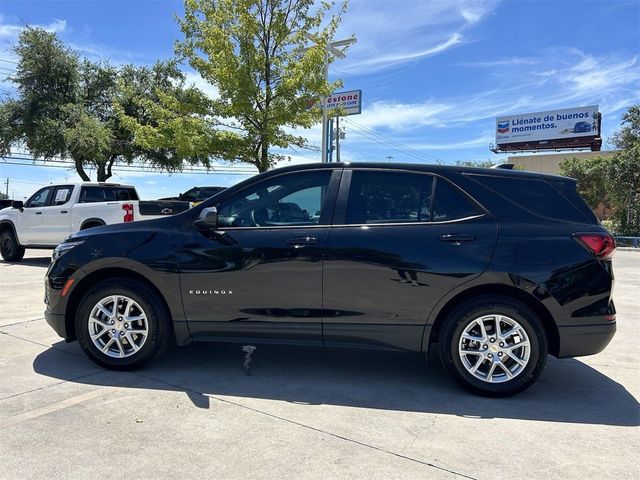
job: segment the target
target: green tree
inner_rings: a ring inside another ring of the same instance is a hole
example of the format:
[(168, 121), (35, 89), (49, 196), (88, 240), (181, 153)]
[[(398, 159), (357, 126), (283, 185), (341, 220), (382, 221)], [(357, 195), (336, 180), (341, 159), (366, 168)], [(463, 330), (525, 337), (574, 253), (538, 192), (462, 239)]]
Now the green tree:
[[(136, 67), (129, 65), (117, 68), (108, 64), (88, 61), (63, 44), (55, 34), (36, 28), (26, 28), (21, 34), (15, 49), (19, 59), (14, 80), (19, 95), (0, 104), (0, 153), (8, 155), (15, 146), (26, 148), (33, 157), (49, 160), (72, 158), (77, 173), (85, 182), (90, 179), (88, 169), (95, 169), (97, 181), (105, 181), (113, 175), (114, 165), (139, 161), (170, 170), (180, 169), (182, 164), (180, 145), (165, 145), (151, 146), (135, 141), (134, 131), (128, 125), (133, 122), (139, 128), (155, 128), (160, 125), (150, 109), (167, 97), (189, 104), (185, 99), (196, 98), (199, 102), (207, 98), (195, 88), (185, 88), (185, 78), (174, 62), (159, 62), (151, 67)], [(170, 124), (162, 127), (179, 129), (180, 125)]]
[(610, 208), (610, 200), (607, 194), (607, 170), (609, 162), (608, 157), (598, 156), (593, 158), (579, 159), (574, 157), (564, 160), (560, 165), (561, 173), (566, 176), (576, 179), (578, 191), (592, 209), (596, 209), (601, 203)]
[(620, 150), (613, 155), (605, 157), (600, 156), (582, 160), (574, 158), (566, 160), (560, 165), (562, 174), (578, 179), (578, 190), (592, 208), (596, 208), (601, 203), (613, 209), (613, 222), (615, 234), (640, 236), (640, 170), (638, 166), (640, 159), (640, 105), (636, 105), (629, 108), (623, 116), (621, 129), (612, 136), (611, 143)]
[(346, 6), (344, 2), (336, 14), (330, 14), (334, 3), (322, 2), (317, 8), (315, 0), (185, 0), (185, 14), (179, 23), (185, 38), (177, 44), (177, 52), (207, 81), (216, 87), (219, 94), (213, 114), (226, 119), (230, 130), (236, 133), (235, 159), (255, 165), (259, 171), (264, 171), (286, 156), (272, 152), (272, 148), (309, 148), (306, 138), (291, 133), (292, 128), (301, 127), (308, 128), (320, 120), (320, 108), (308, 108), (319, 98), (330, 94), (337, 84), (327, 84), (324, 74), (326, 45), (332, 40)]

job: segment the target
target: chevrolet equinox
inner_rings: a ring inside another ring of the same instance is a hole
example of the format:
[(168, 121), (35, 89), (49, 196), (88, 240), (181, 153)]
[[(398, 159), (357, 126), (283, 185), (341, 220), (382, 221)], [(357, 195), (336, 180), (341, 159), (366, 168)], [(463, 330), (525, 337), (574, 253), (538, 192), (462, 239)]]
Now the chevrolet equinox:
[(531, 172), (413, 164), (339, 163), (286, 167), (255, 176), (217, 194), (196, 207), (172, 217), (92, 228), (72, 235), (57, 247), (46, 275), (46, 320), (66, 341), (78, 340), (86, 355), (103, 367), (119, 370), (138, 368), (160, 354), (171, 340), (182, 346), (192, 341), (286, 343), (314, 346), (366, 347), (421, 352), (437, 347), (444, 367), (466, 389), (489, 396), (507, 396), (526, 389), (542, 373), (548, 353), (560, 358), (599, 353), (609, 343), (616, 329), (611, 258), (616, 244), (576, 191), (574, 179)]

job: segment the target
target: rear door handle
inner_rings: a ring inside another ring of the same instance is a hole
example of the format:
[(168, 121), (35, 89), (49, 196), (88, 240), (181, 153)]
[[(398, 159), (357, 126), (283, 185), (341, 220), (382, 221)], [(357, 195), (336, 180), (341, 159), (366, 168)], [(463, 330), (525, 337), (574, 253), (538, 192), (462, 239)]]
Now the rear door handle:
[(445, 234), (440, 236), (440, 240), (451, 243), (458, 244), (458, 245), (462, 242), (474, 241), (476, 239), (475, 235), (469, 234)]
[(315, 237), (306, 236), (304, 237), (297, 237), (291, 238), (286, 241), (287, 244), (291, 245), (295, 248), (301, 248), (308, 245), (314, 245), (318, 243)]
[(42, 215), (42, 212), (41, 211), (37, 211), (36, 210), (35, 215)]
[(62, 214), (66, 214), (69, 212), (67, 210), (63, 210), (59, 212)]

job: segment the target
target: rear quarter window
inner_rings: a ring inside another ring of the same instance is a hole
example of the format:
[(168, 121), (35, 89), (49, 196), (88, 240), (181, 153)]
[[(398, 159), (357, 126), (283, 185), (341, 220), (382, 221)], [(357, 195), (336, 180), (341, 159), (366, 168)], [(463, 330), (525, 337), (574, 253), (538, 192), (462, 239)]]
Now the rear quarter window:
[(584, 212), (584, 208), (578, 208), (549, 182), (543, 178), (524, 178), (483, 175), (468, 175), (472, 179), (488, 188), (508, 201), (536, 215), (551, 219), (570, 222), (583, 223), (588, 220), (591, 224), (594, 215), (589, 216)]

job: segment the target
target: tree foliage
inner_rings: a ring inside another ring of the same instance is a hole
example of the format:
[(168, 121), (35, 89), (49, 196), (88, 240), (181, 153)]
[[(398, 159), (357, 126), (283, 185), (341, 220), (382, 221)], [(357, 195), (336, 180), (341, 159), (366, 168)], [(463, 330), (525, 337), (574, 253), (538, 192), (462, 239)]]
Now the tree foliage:
[[(195, 88), (185, 88), (185, 78), (174, 62), (159, 62), (150, 67), (136, 67), (129, 65), (117, 68), (108, 64), (81, 59), (77, 53), (62, 43), (56, 34), (37, 28), (26, 28), (21, 34), (15, 49), (18, 59), (14, 80), (18, 95), (0, 104), (0, 153), (7, 154), (17, 147), (25, 148), (32, 156), (46, 160), (71, 158), (78, 173), (83, 180), (89, 180), (88, 169), (95, 169), (97, 181), (105, 181), (113, 175), (113, 168), (117, 163), (130, 164), (135, 160), (170, 170), (180, 169), (183, 164), (179, 145), (150, 145), (136, 141), (130, 122), (135, 121), (136, 128), (156, 128), (163, 119), (154, 117), (153, 108), (167, 96), (181, 100), (194, 97), (207, 98)], [(178, 129), (180, 125), (168, 123), (161, 127)]]
[[(329, 14), (334, 4), (327, 2), (318, 3), (313, 0), (185, 0), (185, 15), (178, 20), (185, 39), (177, 43), (176, 50), (206, 81), (215, 86), (220, 96), (206, 101), (194, 96), (185, 101), (168, 96), (163, 99), (154, 111), (160, 128), (135, 128), (137, 141), (146, 146), (181, 145), (180, 155), (202, 159), (223, 152), (228, 160), (247, 162), (264, 171), (287, 156), (274, 152), (274, 148), (309, 148), (307, 138), (291, 132), (298, 127), (308, 128), (320, 120), (320, 108), (310, 108), (319, 98), (330, 94), (337, 85), (327, 83), (324, 76), (326, 46), (332, 39), (347, 3), (335, 15)], [(226, 133), (212, 133), (215, 127), (221, 127)], [(181, 128), (164, 128), (173, 122)], [(135, 122), (129, 122), (134, 129)]]
[(592, 208), (596, 208), (600, 202), (614, 209), (613, 220), (614, 228), (618, 234), (640, 236), (640, 169), (638, 165), (640, 161), (640, 105), (634, 105), (624, 114), (621, 129), (613, 135), (612, 142), (620, 150), (613, 155), (608, 157), (601, 156), (583, 160), (573, 158), (567, 160), (561, 164), (561, 170), (563, 174), (577, 179), (580, 193)]

